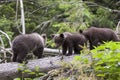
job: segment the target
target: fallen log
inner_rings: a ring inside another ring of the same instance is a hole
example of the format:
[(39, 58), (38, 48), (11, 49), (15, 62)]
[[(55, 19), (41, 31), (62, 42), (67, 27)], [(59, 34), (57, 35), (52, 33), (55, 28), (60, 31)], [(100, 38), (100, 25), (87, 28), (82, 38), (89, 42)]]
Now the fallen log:
[[(59, 68), (62, 66), (58, 63), (62, 62), (60, 61), (69, 62), (73, 60), (73, 57), (76, 55), (71, 55), (73, 56), (61, 56), (49, 57), (33, 60), (29, 60), (28, 64), (25, 65), (29, 68), (27, 69), (29, 69), (33, 71), (34, 71), (36, 66), (40, 68), (39, 71), (40, 72), (47, 72), (53, 69)], [(18, 71), (19, 65), (19, 63), (15, 62), (11, 62), (9, 63), (4, 63), (0, 64), (0, 80), (13, 80), (15, 78), (21, 77), (22, 74), (22, 78), (23, 77), (31, 77), (31, 75), (29, 74), (23, 74), (22, 73)]]
[(62, 50), (54, 49), (48, 48), (44, 48), (44, 53), (62, 53)]
[[(45, 48), (44, 51), (46, 53), (62, 53), (62, 51), (57, 49)], [(9, 54), (11, 52), (12, 54), (11, 49), (12, 48), (8, 48), (4, 49), (0, 48), (0, 53), (8, 52)]]

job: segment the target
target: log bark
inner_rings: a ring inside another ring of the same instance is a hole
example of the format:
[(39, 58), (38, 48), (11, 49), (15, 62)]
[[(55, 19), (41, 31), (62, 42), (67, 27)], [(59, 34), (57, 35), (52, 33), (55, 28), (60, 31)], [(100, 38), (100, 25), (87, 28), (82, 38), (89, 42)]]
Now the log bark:
[(54, 49), (48, 48), (44, 48), (44, 53), (56, 53), (57, 54), (62, 53), (62, 50)]
[[(53, 69), (59, 68), (62, 66), (58, 63), (62, 62), (60, 61), (69, 62), (73, 60), (73, 57), (76, 55), (71, 55), (73, 56), (61, 56), (49, 57), (33, 60), (29, 60), (27, 65), (26, 63), (26, 65), (28, 68), (29, 69), (33, 71), (34, 71), (36, 66), (38, 66), (40, 68), (39, 71), (40, 72), (47, 72)], [(21, 75), (24, 77), (33, 77), (29, 74), (23, 74), (25, 75), (21, 74), (22, 73), (18, 71), (19, 63), (15, 62), (11, 62), (9, 63), (4, 63), (0, 64), (0, 80), (13, 80), (15, 78), (21, 77)]]
[[(61, 53), (62, 53), (62, 50), (54, 49), (48, 48), (44, 48), (44, 53), (58, 53), (56, 54)], [(12, 54), (11, 49), (12, 48), (8, 48), (4, 49), (0, 47), (0, 53), (2, 53), (7, 52)]]

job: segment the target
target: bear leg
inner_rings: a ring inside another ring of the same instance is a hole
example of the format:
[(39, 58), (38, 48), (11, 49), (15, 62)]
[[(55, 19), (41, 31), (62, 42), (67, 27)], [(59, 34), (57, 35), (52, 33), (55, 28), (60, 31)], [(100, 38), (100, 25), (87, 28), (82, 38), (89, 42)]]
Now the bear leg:
[(90, 50), (94, 49), (92, 42), (89, 43), (90, 47), (89, 45), (90, 49)]
[(17, 60), (17, 53), (14, 52), (12, 60), (14, 62), (18, 61)]
[(67, 50), (67, 46), (62, 46), (62, 54), (65, 55), (66, 55)]
[(33, 51), (33, 54), (39, 58), (41, 58), (44, 51), (44, 47), (40, 47), (42, 48), (37, 48), (37, 49)]
[(78, 50), (75, 46), (74, 49), (74, 54), (78, 54)]
[(92, 41), (89, 41), (89, 46), (90, 50), (94, 49), (94, 46)]
[(74, 47), (74, 54), (80, 54), (80, 51), (83, 49), (81, 47), (77, 45), (77, 46)]
[(65, 56), (69, 56), (72, 55), (73, 50), (71, 46), (69, 46), (68, 50), (68, 54)]
[(26, 59), (26, 54), (28, 53), (19, 53), (17, 57), (17, 62), (22, 63), (23, 63), (24, 60), (26, 65), (28, 62), (29, 61), (26, 61), (25, 57)]
[(96, 40), (90, 41), (90, 50), (95, 49), (93, 48), (98, 46), (98, 44), (99, 40), (97, 38)]

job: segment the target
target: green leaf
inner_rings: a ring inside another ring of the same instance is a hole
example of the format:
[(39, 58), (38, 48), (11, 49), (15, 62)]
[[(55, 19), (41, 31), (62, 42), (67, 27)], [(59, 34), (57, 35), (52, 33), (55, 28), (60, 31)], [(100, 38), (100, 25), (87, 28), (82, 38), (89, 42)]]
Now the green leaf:
[(20, 78), (16, 78), (13, 80), (22, 80)]
[(45, 73), (39, 73), (40, 77), (41, 76), (45, 75)]
[(39, 66), (36, 66), (35, 69), (35, 71), (39, 71), (40, 67), (39, 69)]
[(81, 56), (75, 56), (74, 59), (80, 61), (81, 60)]
[(30, 72), (29, 74), (33, 75), (37, 73), (34, 72)]
[(30, 73), (32, 71), (28, 69), (23, 71), (26, 73)]
[(83, 60), (85, 64), (89, 62), (90, 61), (86, 58), (83, 59)]
[(106, 75), (104, 74), (97, 74), (98, 77), (104, 77)]

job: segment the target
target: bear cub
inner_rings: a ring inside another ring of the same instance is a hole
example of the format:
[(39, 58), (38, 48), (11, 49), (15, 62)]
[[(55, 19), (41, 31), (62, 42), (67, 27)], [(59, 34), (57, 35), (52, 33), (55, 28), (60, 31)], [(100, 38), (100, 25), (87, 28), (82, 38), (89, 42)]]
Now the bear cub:
[(90, 46), (90, 50), (94, 49), (94, 46), (96, 46), (96, 47), (100, 44), (98, 43), (102, 43), (108, 41), (119, 41), (119, 39), (113, 30), (108, 28), (101, 28), (92, 27), (88, 28), (88, 29), (84, 31), (80, 30), (79, 32), (84, 35), (85, 35), (85, 36), (89, 41)]
[[(75, 54), (80, 54), (80, 52), (82, 49), (82, 47), (80, 47), (85, 45), (87, 41), (84, 35), (78, 33), (74, 33), (64, 32), (65, 33), (57, 34), (53, 34), (51, 35), (54, 42), (55, 42), (57, 48), (58, 47), (62, 46), (62, 54), (67, 56), (72, 55), (73, 49)], [(66, 53), (67, 51), (68, 49), (68, 54)]]
[(38, 33), (32, 33), (30, 34), (23, 34), (16, 36), (12, 42), (12, 47), (13, 55), (13, 59), (12, 57), (13, 62), (17, 62), (22, 63), (24, 61), (27, 63), (26, 59), (25, 61), (26, 57), (26, 56), (30, 51), (34, 52), (32, 53), (39, 58), (41, 58), (44, 50), (46, 39), (46, 34), (39, 35)]

